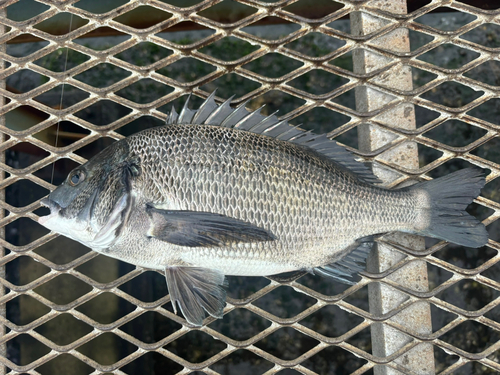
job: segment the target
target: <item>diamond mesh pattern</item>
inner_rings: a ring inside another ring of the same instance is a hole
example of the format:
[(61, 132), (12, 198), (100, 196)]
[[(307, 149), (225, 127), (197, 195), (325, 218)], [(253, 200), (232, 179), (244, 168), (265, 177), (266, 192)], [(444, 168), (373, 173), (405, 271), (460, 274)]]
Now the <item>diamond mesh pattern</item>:
[[(117, 7), (98, 14), (76, 1), (28, 1), (25, 8), (42, 3), (40, 12), (21, 19), (8, 18), (9, 10), (17, 1), (3, 1), (0, 22), (5, 28), (0, 44), (32, 41), (32, 50), (22, 53), (0, 51), (5, 66), (0, 77), (13, 85), (0, 90), (6, 100), (0, 111), (3, 117), (21, 110), (33, 115), (31, 122), (24, 118), (21, 128), (2, 123), (1, 153), (21, 151), (35, 156), (14, 162), (0, 161), (5, 176), (0, 185), (7, 193), (0, 206), (6, 212), (0, 223), (6, 234), (0, 241), (5, 251), (0, 263), (8, 270), (0, 279), (5, 290), (0, 302), (8, 311), (0, 319), (6, 331), (0, 342), (5, 351), (0, 359), (9, 374), (49, 374), (67, 372), (101, 374), (191, 373), (224, 374), (244, 371), (243, 363), (260, 373), (273, 374), (289, 368), (304, 374), (325, 373), (342, 365), (342, 371), (356, 374), (369, 373), (382, 364), (406, 374), (411, 372), (395, 362), (422, 341), (434, 344), (437, 370), (447, 373), (492, 373), (499, 370), (500, 293), (499, 242), (500, 194), (500, 128), (498, 118), (498, 10), (485, 10), (457, 1), (432, 1), (407, 15), (392, 14), (370, 6), (370, 1), (337, 0), (337, 5), (315, 19), (303, 17), (299, 1), (260, 2), (253, 0), (237, 0), (238, 14), (217, 20), (210, 9), (227, 2), (208, 0), (177, 7), (158, 0), (116, 1)], [(235, 105), (251, 99), (250, 105), (256, 107), (267, 101), (282, 109), (283, 119), (314, 119), (326, 110), (336, 128), (316, 128), (345, 143), (364, 160), (375, 161), (398, 174), (392, 186), (416, 177), (436, 177), (469, 163), (491, 170), (484, 191), (470, 209), (486, 224), (491, 237), (486, 247), (476, 250), (461, 248), (441, 242), (428, 244), (424, 254), (380, 239), (407, 256), (381, 275), (365, 272), (355, 286), (332, 285), (308, 276), (288, 280), (232, 278), (225, 318), (194, 330), (187, 328), (183, 317), (173, 314), (162, 275), (108, 259), (38, 226), (39, 198), (54, 188), (65, 173), (91, 156), (88, 147), (100, 148), (130, 133), (130, 126), (155, 126), (167, 119), (165, 105), (191, 92), (204, 99), (216, 85), (222, 100), (236, 92)], [(376, 79), (383, 71), (366, 74), (352, 73), (351, 53), (360, 48), (377, 52), (387, 57), (386, 71), (400, 62), (413, 67), (414, 89), (404, 92), (392, 89)], [(413, 340), (387, 358), (372, 356), (368, 327), (379, 321), (407, 334)], [(368, 312), (367, 284), (380, 282), (406, 294), (409, 298), (398, 308), (379, 318)], [(431, 289), (423, 292), (411, 291), (386, 278), (408, 263), (423, 258), (428, 264)], [(431, 303), (435, 326), (432, 334), (419, 334), (397, 323), (392, 317), (423, 300)], [(358, 10), (386, 19), (387, 25), (371, 35), (355, 36), (337, 28), (336, 21)], [(383, 148), (370, 153), (358, 151), (352, 135), (360, 125), (369, 121), (387, 130), (393, 140)], [(421, 36), (422, 44), (408, 53), (388, 52), (372, 44), (402, 26)], [(354, 109), (353, 90), (364, 85), (397, 98), (375, 113), (362, 113)], [(410, 170), (377, 157), (409, 140), (417, 142), (421, 152), (420, 169)], [(387, 128), (382, 117), (402, 102), (416, 105), (418, 127), (415, 131)], [(284, 20), (295, 26), (294, 31), (277, 37), (261, 36), (251, 26), (260, 20)], [(425, 21), (425, 15), (444, 6), (467, 17), (461, 27), (442, 27), (446, 20), (433, 24)], [(165, 39), (161, 32), (187, 23), (201, 28), (200, 39), (183, 43)], [(248, 52), (242, 56), (215, 47), (225, 38), (248, 43)], [(84, 42), (91, 33), (123, 35), (116, 43), (99, 47)], [(157, 54), (134, 64), (132, 55), (140, 55), (140, 44), (157, 45)], [(132, 28), (129, 17), (140, 17), (145, 8), (154, 8), (157, 17)], [(91, 118), (102, 105), (115, 116), (111, 122)], [(66, 71), (51, 67), (48, 62), (65, 57), (67, 47), (70, 56)], [(49, 95), (60, 96), (64, 81), (64, 101), (61, 106), (47, 105)], [(104, 82), (93, 82), (91, 70), (103, 70), (109, 74)], [(286, 69), (275, 70), (274, 55), (287, 59)], [(67, 28), (50, 28), (46, 23), (54, 17)], [(145, 88), (151, 95), (135, 96), (134, 85)], [(51, 165), (58, 160), (54, 183), (50, 183)], [(19, 199), (8, 198), (17, 191), (32, 191)], [(171, 74), (176, 64), (187, 67), (182, 74)], [(61, 135), (56, 146), (54, 130), (59, 120)], [(468, 134), (461, 142), (454, 140), (457, 133)], [(241, 90), (240, 82), (248, 82), (250, 91)], [(18, 83), (31, 78), (32, 86)], [(306, 38), (308, 47), (295, 41)], [(68, 335), (53, 334), (67, 328)], [(453, 55), (466, 57), (453, 62)]]

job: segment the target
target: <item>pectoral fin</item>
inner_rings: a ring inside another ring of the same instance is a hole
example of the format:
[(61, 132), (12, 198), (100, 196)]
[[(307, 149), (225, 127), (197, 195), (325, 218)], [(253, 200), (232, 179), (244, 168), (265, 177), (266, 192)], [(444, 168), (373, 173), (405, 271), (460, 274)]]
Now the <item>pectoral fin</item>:
[(193, 267), (169, 267), (165, 271), (170, 297), (175, 314), (177, 311), (176, 306), (177, 304), (188, 322), (196, 326), (201, 326), (204, 318), (206, 317), (205, 311), (213, 317), (218, 318), (222, 318), (226, 297), (226, 292), (224, 288), (227, 284), (225, 277), (222, 273), (216, 270)]
[(268, 231), (243, 221), (222, 215), (208, 212), (163, 210), (148, 206), (147, 212), (151, 220), (151, 227), (147, 235), (155, 237), (163, 241), (182, 246), (193, 247), (213, 247), (222, 246), (229, 243), (242, 242), (270, 241), (276, 238)]
[(133, 200), (130, 194), (124, 193), (117, 201), (113, 209), (109, 215), (105, 224), (95, 236), (93, 240), (88, 245), (94, 249), (103, 249), (112, 245), (119, 235), (120, 231), (126, 224), (133, 204)]

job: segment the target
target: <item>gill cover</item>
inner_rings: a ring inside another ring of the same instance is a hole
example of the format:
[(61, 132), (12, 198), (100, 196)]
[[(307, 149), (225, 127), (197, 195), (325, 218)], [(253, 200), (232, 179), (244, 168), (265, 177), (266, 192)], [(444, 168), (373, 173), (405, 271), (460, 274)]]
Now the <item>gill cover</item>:
[(52, 230), (56, 231), (95, 249), (102, 249), (110, 246), (117, 237), (121, 229), (128, 218), (132, 205), (132, 200), (130, 192), (132, 178), (139, 173), (139, 168), (131, 168), (131, 163), (127, 159), (129, 154), (127, 143), (119, 141), (105, 149), (81, 166), (77, 167), (70, 173), (65, 181), (42, 201), (42, 205), (49, 207), (51, 211), (50, 215), (39, 218), (39, 223)]
[[(91, 248), (103, 250), (112, 246), (119, 237), (122, 230), (127, 224), (134, 202), (132, 191), (132, 179), (138, 176), (139, 172), (139, 168), (133, 163), (126, 161), (115, 171), (116, 176), (113, 180), (113, 173), (111, 178), (116, 185), (113, 191), (117, 194), (110, 194), (118, 197), (112, 207), (103, 224), (96, 234), (92, 241), (88, 244)], [(103, 190), (101, 199), (109, 198), (109, 194), (105, 195)]]

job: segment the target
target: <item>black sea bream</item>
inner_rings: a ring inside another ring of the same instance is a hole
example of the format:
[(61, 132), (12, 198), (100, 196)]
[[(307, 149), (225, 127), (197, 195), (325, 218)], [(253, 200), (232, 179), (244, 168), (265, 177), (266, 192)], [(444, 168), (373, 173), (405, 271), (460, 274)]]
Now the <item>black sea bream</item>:
[(484, 172), (476, 168), (462, 170), (441, 178), (396, 190), (388, 190), (373, 185), (379, 181), (364, 164), (357, 162), (349, 152), (325, 136), (302, 131), (278, 120), (275, 116), (264, 117), (259, 111), (248, 112), (243, 105), (236, 109), (231, 108), (228, 100), (218, 107), (212, 94), (197, 111), (190, 110), (186, 104), (179, 115), (172, 109), (165, 126), (145, 130), (115, 143), (69, 174), (65, 182), (41, 202), (51, 210), (50, 215), (39, 218), (39, 223), (54, 231), (78, 241), (98, 252), (142, 267), (164, 270), (173, 306), (178, 305), (189, 323), (201, 326), (206, 312), (215, 317), (222, 317), (225, 300), (225, 275), (265, 276), (295, 270), (303, 270), (349, 283), (351, 275), (359, 271), (371, 247), (371, 235), (394, 231), (401, 231), (435, 237), (470, 247), (482, 247), (489, 239), (484, 225), (464, 211), (485, 184)]

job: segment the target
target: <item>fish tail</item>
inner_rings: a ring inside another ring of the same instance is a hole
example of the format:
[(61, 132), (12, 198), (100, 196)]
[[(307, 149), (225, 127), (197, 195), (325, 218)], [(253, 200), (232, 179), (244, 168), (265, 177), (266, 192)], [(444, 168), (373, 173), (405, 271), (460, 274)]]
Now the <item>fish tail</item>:
[(411, 190), (426, 191), (429, 204), (427, 210), (427, 228), (417, 232), (420, 234), (445, 240), (463, 246), (477, 248), (485, 245), (488, 240), (488, 233), (483, 223), (465, 211), (467, 207), (479, 194), (485, 183), (485, 172), (478, 168), (467, 168), (433, 180), (420, 183), (412, 186)]

